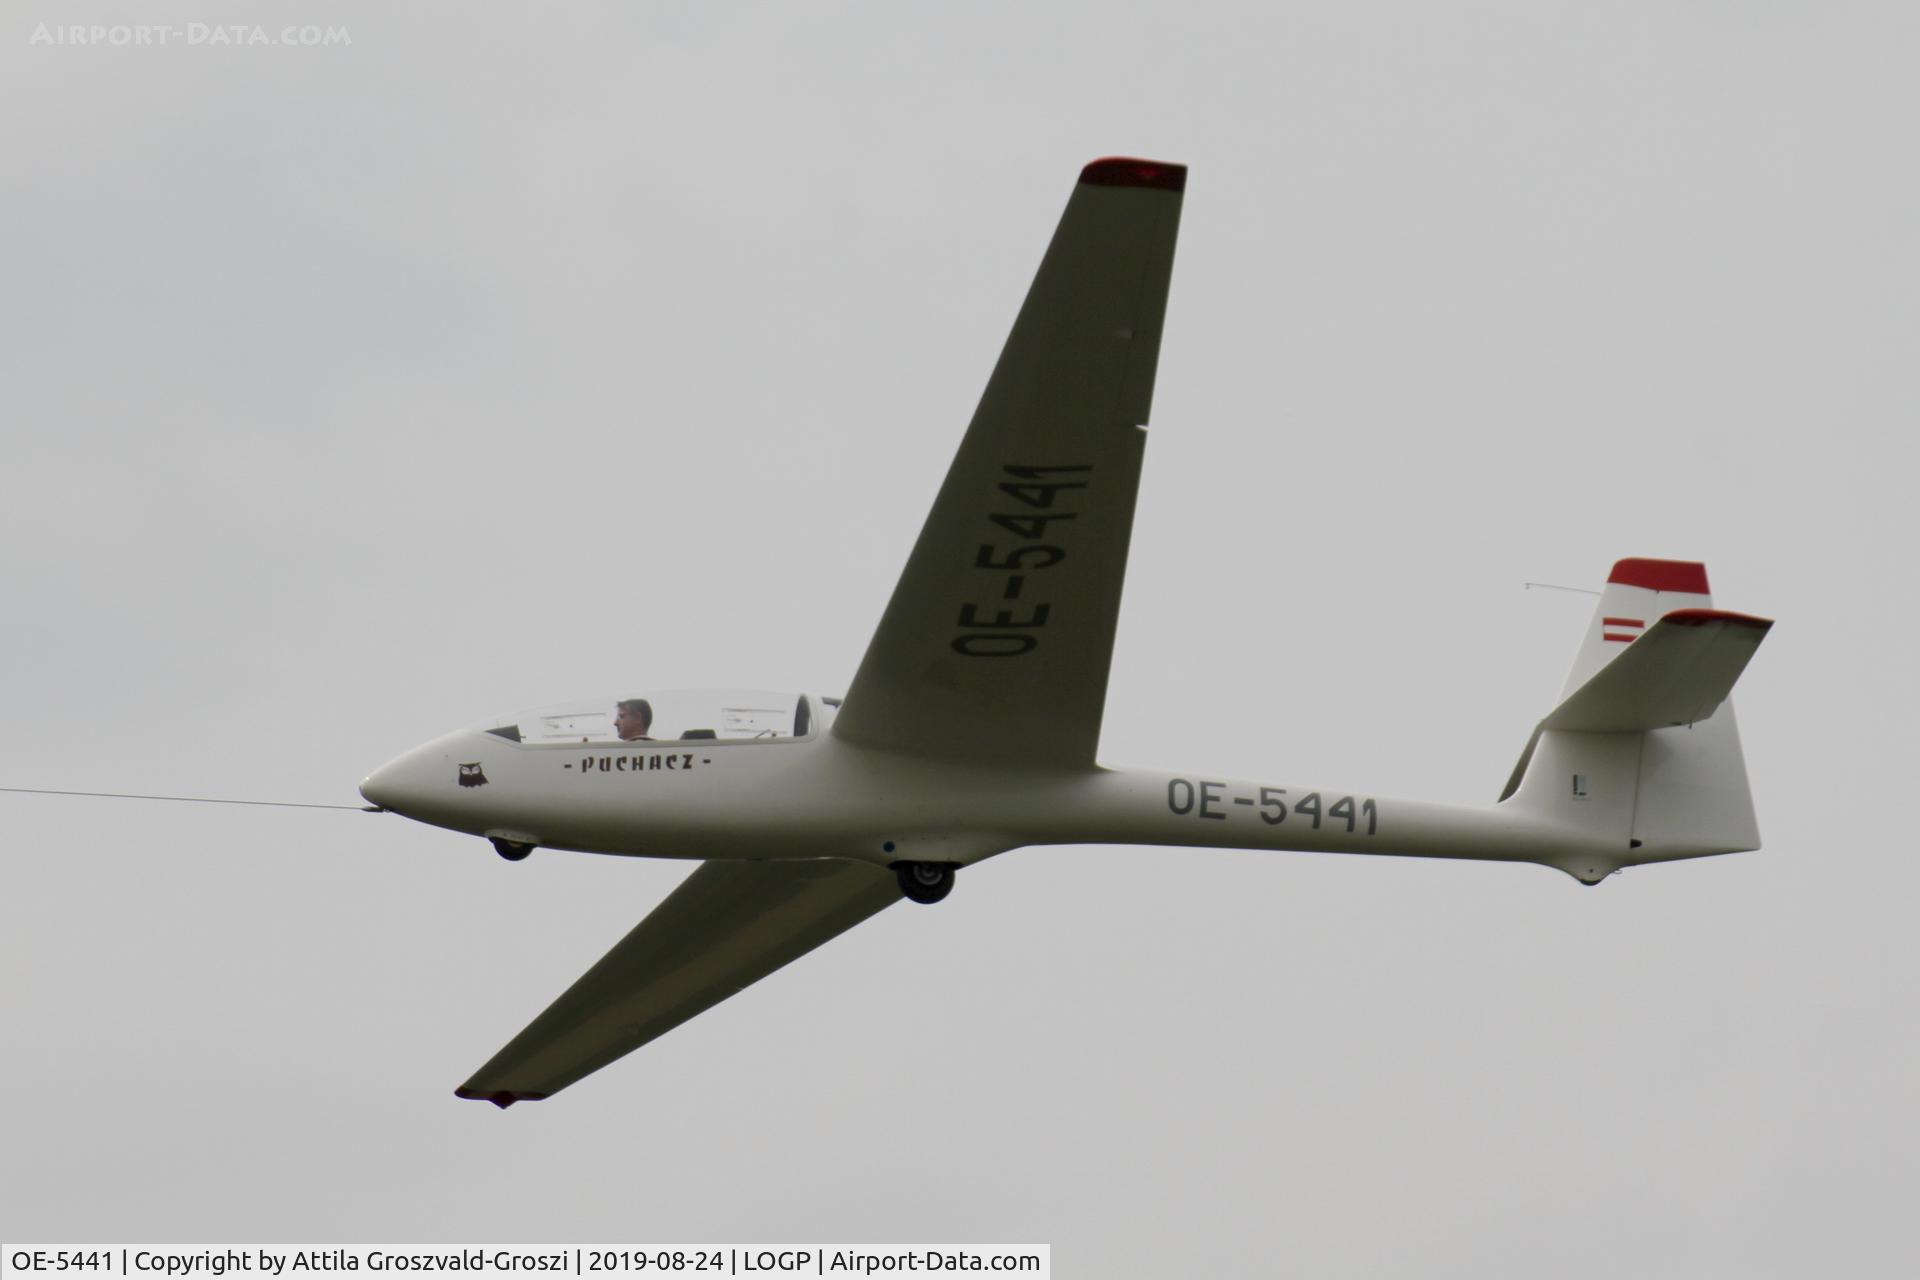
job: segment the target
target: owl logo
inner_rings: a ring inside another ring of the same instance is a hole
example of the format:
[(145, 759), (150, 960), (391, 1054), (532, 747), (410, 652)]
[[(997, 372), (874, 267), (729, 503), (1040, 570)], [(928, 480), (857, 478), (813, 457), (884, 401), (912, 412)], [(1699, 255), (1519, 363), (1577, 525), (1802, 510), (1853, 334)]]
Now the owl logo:
[(475, 787), (487, 785), (488, 780), (483, 771), (481, 763), (463, 763), (459, 765), (458, 782), (461, 787)]

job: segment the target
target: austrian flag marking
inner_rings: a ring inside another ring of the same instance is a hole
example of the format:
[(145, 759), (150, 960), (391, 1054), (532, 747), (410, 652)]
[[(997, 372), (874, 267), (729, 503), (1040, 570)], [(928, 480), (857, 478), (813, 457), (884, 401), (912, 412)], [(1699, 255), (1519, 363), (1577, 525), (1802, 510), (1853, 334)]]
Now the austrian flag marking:
[(1631, 643), (1645, 627), (1644, 620), (1618, 617), (1603, 617), (1603, 641)]

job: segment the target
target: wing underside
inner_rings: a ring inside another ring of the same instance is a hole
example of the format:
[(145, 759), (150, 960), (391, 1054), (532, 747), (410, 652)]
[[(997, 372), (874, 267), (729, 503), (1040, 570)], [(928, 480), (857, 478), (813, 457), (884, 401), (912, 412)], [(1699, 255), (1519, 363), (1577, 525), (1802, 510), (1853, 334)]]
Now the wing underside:
[(833, 731), (855, 743), (957, 760), (1063, 767), (1089, 767), (1096, 751), (1145, 439), (1185, 177), (1184, 167), (1142, 161), (1112, 160), (1089, 164), (1072, 196), (917, 543), (845, 699)]
[(1644, 731), (1708, 720), (1723, 703), (1772, 625), (1771, 620), (1712, 609), (1685, 609), (1668, 613), (1575, 691), (1542, 722), (1542, 729), (1614, 732)]
[(832, 860), (716, 861), (703, 864), (620, 942), (455, 1092), (461, 1097), (491, 1101), (504, 1108), (515, 1101), (542, 1099), (647, 1043), (886, 908), (902, 897), (896, 877), (886, 870), (861, 862)]

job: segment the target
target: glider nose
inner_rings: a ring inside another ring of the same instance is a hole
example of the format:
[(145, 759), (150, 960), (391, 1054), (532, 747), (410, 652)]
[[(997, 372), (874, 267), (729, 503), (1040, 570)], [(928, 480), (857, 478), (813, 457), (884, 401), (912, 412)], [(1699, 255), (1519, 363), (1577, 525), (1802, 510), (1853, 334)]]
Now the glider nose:
[(371, 804), (385, 810), (414, 817), (423, 806), (431, 803), (431, 792), (426, 748), (419, 748), (401, 755), (377, 769), (363, 780), (359, 788), (361, 795)]
[(358, 790), (369, 804), (414, 820), (450, 829), (479, 832), (493, 824), (494, 792), (488, 789), (486, 751), (471, 732), (461, 731), (418, 746), (381, 766), (362, 781)]
[(396, 760), (381, 767), (362, 780), (358, 791), (368, 803), (382, 810), (394, 811), (399, 809), (400, 791), (397, 785), (397, 766), (400, 762)]

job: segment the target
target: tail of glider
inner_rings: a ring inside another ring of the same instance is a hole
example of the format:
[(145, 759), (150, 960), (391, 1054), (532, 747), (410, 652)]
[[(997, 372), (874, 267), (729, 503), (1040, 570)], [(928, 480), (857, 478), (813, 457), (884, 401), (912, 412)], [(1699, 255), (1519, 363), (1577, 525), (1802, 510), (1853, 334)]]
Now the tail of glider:
[(1616, 563), (1578, 653), (1560, 703), (1537, 727), (1500, 798), (1503, 804), (1591, 832), (1624, 852), (1616, 862), (1597, 856), (1563, 868), (1589, 884), (1626, 865), (1756, 849), (1760, 844), (1735, 718), (1727, 695), (1773, 623), (1766, 619), (1713, 609), (1704, 564), (1626, 558)]

